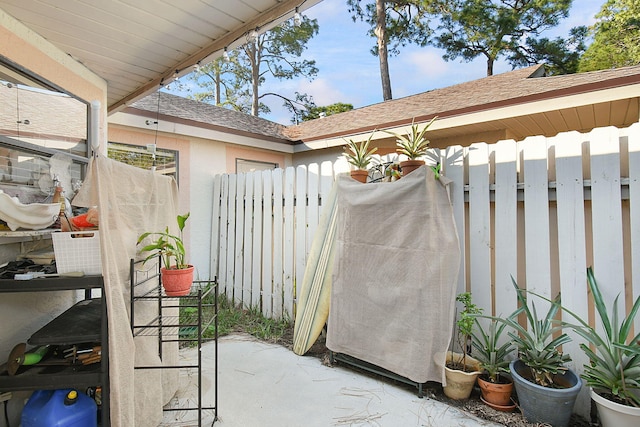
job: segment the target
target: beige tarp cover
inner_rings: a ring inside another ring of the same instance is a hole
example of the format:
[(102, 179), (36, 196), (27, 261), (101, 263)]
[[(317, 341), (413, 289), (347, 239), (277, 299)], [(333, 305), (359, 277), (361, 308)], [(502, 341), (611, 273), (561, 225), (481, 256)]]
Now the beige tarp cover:
[[(177, 186), (174, 179), (99, 156), (91, 160), (85, 184), (72, 202), (77, 206), (98, 206), (100, 217), (100, 228), (102, 264), (108, 313), (109, 343), (111, 425), (115, 427), (131, 427), (156, 426), (162, 421), (162, 407), (173, 395), (177, 388), (177, 370), (154, 369), (134, 370), (134, 365), (139, 366), (175, 365), (177, 360), (177, 345), (167, 345), (163, 353), (163, 361), (159, 359), (157, 337), (139, 337), (133, 338), (129, 321), (130, 293), (129, 268), (131, 259), (136, 257), (136, 242), (139, 235), (146, 231), (161, 231), (168, 225), (176, 232)], [(157, 304), (153, 302), (136, 307), (135, 317), (142, 322), (157, 313)]]
[(454, 321), (456, 285), (460, 261), (460, 250), (452, 209), (443, 177), (438, 181), (430, 169), (422, 167), (396, 182), (362, 184), (346, 176), (340, 176), (338, 184), (338, 208), (337, 243), (327, 336), (327, 347), (334, 352), (346, 354), (378, 366), (419, 383), (430, 381), (445, 383), (443, 359), (439, 365), (434, 359), (437, 353), (444, 355), (450, 340)]

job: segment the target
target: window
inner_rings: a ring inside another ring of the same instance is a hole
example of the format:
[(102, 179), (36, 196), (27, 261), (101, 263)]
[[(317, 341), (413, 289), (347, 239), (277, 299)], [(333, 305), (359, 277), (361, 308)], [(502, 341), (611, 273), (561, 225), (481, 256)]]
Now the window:
[(108, 147), (108, 157), (121, 162), (144, 169), (150, 170), (155, 166), (157, 172), (171, 176), (178, 180), (178, 152), (176, 151), (157, 148), (154, 144), (150, 144), (145, 147), (141, 146), (113, 142), (109, 142)]
[(0, 190), (19, 199), (23, 203), (45, 202), (52, 195), (54, 177), (62, 182), (68, 197), (72, 197), (72, 191), (77, 190), (83, 178), (88, 160), (88, 104), (65, 93), (61, 90), (18, 67), (0, 58), (0, 141)]
[(268, 170), (277, 168), (279, 164), (268, 162), (241, 159), (237, 158), (236, 161), (236, 173), (243, 173), (262, 170)]

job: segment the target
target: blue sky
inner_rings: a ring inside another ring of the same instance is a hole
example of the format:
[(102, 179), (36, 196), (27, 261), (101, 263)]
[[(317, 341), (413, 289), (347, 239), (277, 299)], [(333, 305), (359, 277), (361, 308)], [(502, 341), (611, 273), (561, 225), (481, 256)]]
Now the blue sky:
[[(364, 22), (353, 22), (347, 10), (346, 0), (324, 0), (303, 12), (306, 16), (318, 19), (320, 33), (310, 41), (304, 55), (307, 59), (315, 59), (319, 72), (316, 78), (311, 82), (303, 78), (289, 81), (267, 82), (263, 87), (263, 92), (273, 91), (292, 97), (295, 91), (312, 95), (317, 105), (327, 105), (339, 102), (350, 103), (356, 108), (382, 102), (382, 94), (378, 58), (371, 55), (370, 50), (376, 41), (367, 35), (368, 27)], [(471, 62), (457, 60), (446, 62), (442, 59), (443, 50), (431, 47), (418, 47), (409, 45), (401, 49), (400, 55), (389, 58), (392, 93), (395, 99), (484, 77), (486, 73), (486, 61), (481, 57)], [(570, 16), (556, 28), (542, 35), (549, 38), (566, 37), (570, 28), (580, 25), (591, 25), (604, 0), (574, 0)], [(291, 124), (291, 114), (281, 106), (282, 101), (275, 97), (263, 100), (273, 111), (263, 118), (285, 124)], [(511, 67), (502, 61), (494, 64), (494, 74), (510, 71)]]

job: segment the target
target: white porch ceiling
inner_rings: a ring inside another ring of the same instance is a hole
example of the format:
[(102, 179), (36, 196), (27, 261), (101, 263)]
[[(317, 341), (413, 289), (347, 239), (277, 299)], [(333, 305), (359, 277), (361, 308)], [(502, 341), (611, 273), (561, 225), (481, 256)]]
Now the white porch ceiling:
[(188, 74), (198, 62), (203, 64), (221, 55), (225, 47), (232, 48), (246, 42), (246, 35), (253, 30), (264, 31), (293, 16), (296, 6), (301, 12), (322, 0), (70, 0), (0, 0), (0, 8), (84, 65), (106, 81), (108, 86), (107, 98), (109, 114), (119, 110), (127, 104), (156, 90), (164, 79), (165, 83), (178, 72), (179, 76)]

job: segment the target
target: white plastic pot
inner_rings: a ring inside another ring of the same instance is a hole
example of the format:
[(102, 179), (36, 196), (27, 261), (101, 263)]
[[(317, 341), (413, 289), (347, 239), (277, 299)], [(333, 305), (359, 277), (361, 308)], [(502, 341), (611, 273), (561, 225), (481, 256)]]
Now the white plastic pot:
[(600, 421), (603, 427), (636, 427), (640, 426), (640, 408), (628, 406), (616, 403), (601, 396), (591, 389), (591, 397), (596, 404)]

